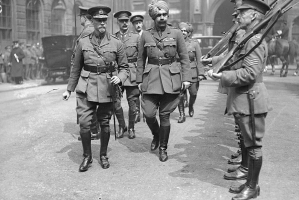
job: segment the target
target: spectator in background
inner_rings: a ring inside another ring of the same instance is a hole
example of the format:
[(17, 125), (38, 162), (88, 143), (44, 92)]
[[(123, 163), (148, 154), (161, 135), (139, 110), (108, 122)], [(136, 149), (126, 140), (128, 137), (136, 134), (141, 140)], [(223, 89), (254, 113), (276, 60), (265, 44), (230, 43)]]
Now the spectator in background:
[(25, 80), (29, 80), (30, 78), (31, 62), (31, 55), (32, 55), (30, 50), (31, 46), (31, 44), (27, 44), (26, 46), (27, 47), (23, 49), (25, 56), (24, 60), (23, 58), (24, 70), (24, 78)]
[(34, 43), (30, 49), (31, 53), (31, 73), (30, 75), (31, 79), (36, 79), (37, 69), (37, 64), (38, 58), (36, 53), (37, 49), (36, 51), (36, 46)]
[(25, 56), (25, 55), (22, 49), (20, 48), (19, 41), (13, 41), (13, 48), (10, 54), (9, 60), (11, 64), (11, 75), (13, 78), (16, 84), (22, 84), (23, 82), (22, 76), (23, 72), (23, 65), (22, 60)]
[(41, 67), (41, 63), (40, 65), (39, 59), (41, 59), (43, 55), (42, 47), (41, 47), (40, 43), (37, 43), (36, 48), (37, 63), (36, 68), (36, 78), (39, 79), (40, 77)]
[(11, 77), (10, 70), (11, 72), (11, 66), (9, 64), (9, 59), (11, 51), (11, 46), (6, 46), (5, 48), (5, 52), (3, 54), (4, 72), (5, 70), (6, 78), (7, 82), (10, 83), (12, 82)]

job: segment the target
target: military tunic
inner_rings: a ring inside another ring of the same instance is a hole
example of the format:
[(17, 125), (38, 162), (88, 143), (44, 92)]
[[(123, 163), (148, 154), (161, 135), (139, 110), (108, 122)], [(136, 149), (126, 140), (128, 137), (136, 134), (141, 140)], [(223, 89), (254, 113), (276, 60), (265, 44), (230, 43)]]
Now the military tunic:
[[(182, 82), (186, 81), (191, 82), (192, 79), (190, 65), (187, 50), (183, 36), (180, 30), (167, 25), (166, 29), (162, 32), (161, 37), (155, 27), (143, 32), (140, 39), (137, 66), (137, 83), (142, 83), (141, 88), (143, 93), (144, 109), (145, 115), (147, 119), (151, 119), (155, 118), (158, 107), (159, 107), (159, 113), (161, 124), (161, 126), (170, 126), (169, 117), (170, 113), (177, 107), (179, 101), (176, 101), (180, 92)], [(181, 66), (176, 62), (176, 55), (180, 56), (180, 62)]]
[[(265, 120), (266, 114), (270, 109), (269, 99), (266, 87), (263, 82), (263, 71), (265, 66), (268, 53), (266, 41), (263, 41), (256, 49), (241, 61), (234, 66), (228, 71), (224, 71), (221, 78), (221, 83), (224, 87), (228, 87), (227, 107), (227, 111), (229, 115), (233, 114), (239, 124), (244, 141), (246, 147), (255, 146), (262, 146), (262, 140), (265, 130)], [(255, 91), (254, 105), (254, 109), (256, 129), (256, 145), (252, 140), (250, 120), (250, 111), (248, 93), (249, 89)], [(240, 57), (253, 48), (253, 46), (257, 43), (261, 36), (260, 33), (251, 38), (240, 51), (236, 59)]]
[[(97, 37), (93, 33), (86, 36), (79, 40), (75, 55), (74, 64), (70, 76), (67, 88), (67, 90), (72, 92), (76, 90), (78, 106), (77, 107), (77, 112), (80, 117), (79, 119), (80, 127), (89, 130), (89, 127), (93, 112), (95, 111), (97, 105), (99, 106), (98, 113), (104, 112), (108, 115), (102, 116), (98, 114), (100, 125), (109, 125), (109, 121), (111, 117), (112, 105), (107, 104), (108, 103), (112, 102), (111, 85), (110, 80), (111, 76), (107, 68), (107, 64), (116, 60), (118, 69), (113, 72), (113, 75), (117, 75), (123, 84), (128, 75), (128, 68), (127, 59), (122, 42), (114, 36), (108, 33), (104, 37), (99, 44)], [(89, 68), (98, 71), (98, 73), (86, 70)], [(106, 106), (106, 109), (103, 109), (101, 103), (106, 103)], [(95, 51), (94, 46), (98, 49), (100, 55)]]

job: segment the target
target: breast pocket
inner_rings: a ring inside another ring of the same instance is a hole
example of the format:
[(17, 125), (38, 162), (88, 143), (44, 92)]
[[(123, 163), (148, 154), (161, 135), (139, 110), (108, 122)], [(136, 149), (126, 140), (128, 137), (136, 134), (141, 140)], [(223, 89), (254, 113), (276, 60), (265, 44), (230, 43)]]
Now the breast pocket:
[(102, 50), (103, 54), (104, 59), (105, 57), (105, 62), (108, 62), (115, 61), (117, 56), (117, 49), (113, 47), (107, 47)]
[(126, 53), (127, 57), (137, 57), (138, 50), (137, 47), (137, 43), (128, 43), (126, 47)]
[(194, 60), (195, 58), (195, 50), (189, 50), (188, 52), (189, 58), (190, 60)]
[(181, 79), (180, 68), (177, 64), (177, 63), (174, 62), (169, 68), (172, 84), (172, 88), (174, 92), (179, 91), (181, 87)]
[(163, 52), (164, 50), (164, 56), (167, 57), (167, 58), (176, 56), (177, 48), (177, 46), (176, 41), (164, 41), (163, 43), (164, 47)]
[(84, 58), (85, 61), (89, 59), (94, 56), (94, 54), (97, 52), (93, 51), (95, 50), (89, 47), (82, 47), (82, 50)]
[(147, 56), (150, 57), (156, 57), (156, 56), (155, 52), (157, 48), (156, 43), (152, 42), (154, 43), (145, 43), (144, 48), (145, 48), (147, 52)]
[(76, 89), (76, 92), (79, 93), (86, 93), (88, 83), (89, 79), (89, 76), (90, 72), (88, 71), (82, 70), (81, 73)]

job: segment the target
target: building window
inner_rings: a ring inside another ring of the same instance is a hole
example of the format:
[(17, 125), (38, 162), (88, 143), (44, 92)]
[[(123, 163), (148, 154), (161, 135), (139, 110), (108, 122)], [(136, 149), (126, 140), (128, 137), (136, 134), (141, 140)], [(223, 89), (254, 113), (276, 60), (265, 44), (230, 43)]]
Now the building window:
[(55, 0), (53, 3), (52, 7), (51, 22), (51, 31), (52, 35), (60, 35), (64, 34), (64, 25), (65, 17), (66, 7), (63, 1), (61, 0)]
[(82, 28), (81, 27), (81, 19), (80, 19), (81, 17), (79, 16), (80, 12), (79, 6), (82, 6), (80, 2), (76, 2), (73, 9), (74, 21), (73, 33), (74, 35), (78, 35), (80, 32)]
[(11, 41), (12, 39), (12, 14), (11, 9), (12, 11), (11, 4), (11, 0), (2, 0), (2, 12), (0, 15), (0, 41), (7, 40), (7, 41)]
[(132, 4), (133, 6), (133, 11), (141, 11), (145, 10), (145, 4), (144, 0), (133, 0)]
[(40, 1), (38, 0), (27, 0), (26, 5), (26, 24), (27, 38), (27, 42), (33, 43), (39, 41), (40, 41)]

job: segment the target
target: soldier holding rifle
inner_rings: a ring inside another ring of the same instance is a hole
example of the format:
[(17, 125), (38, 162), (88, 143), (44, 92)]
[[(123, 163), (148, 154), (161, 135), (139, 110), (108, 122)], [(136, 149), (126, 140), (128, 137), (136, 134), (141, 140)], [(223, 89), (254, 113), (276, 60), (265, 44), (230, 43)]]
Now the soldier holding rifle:
[[(82, 140), (83, 152), (84, 158), (79, 168), (80, 173), (81, 172), (87, 171), (92, 162), (90, 124), (94, 113), (97, 107), (97, 116), (101, 129), (101, 139), (100, 160), (99, 162), (103, 169), (109, 168), (110, 165), (108, 161), (107, 151), (110, 135), (110, 129), (109, 124), (112, 114), (113, 107), (111, 87), (115, 84), (123, 83), (127, 79), (128, 73), (128, 63), (122, 42), (114, 36), (106, 31), (108, 14), (112, 10), (106, 6), (97, 6), (89, 9), (88, 12), (93, 18), (94, 32), (86, 36), (79, 40), (76, 50), (73, 69), (72, 68), (66, 92), (63, 93), (63, 99), (68, 100), (72, 92), (76, 89), (77, 103), (77, 114), (79, 115), (80, 131), (80, 135)], [(117, 69), (111, 67), (111, 62), (117, 62)], [(110, 75), (112, 72), (113, 76)]]
[[(241, 61), (234, 66), (229, 71), (225, 71), (218, 73), (214, 73), (211, 69), (208, 74), (212, 79), (219, 79), (223, 86), (228, 87), (227, 108), (228, 114), (234, 115), (240, 127), (244, 142), (248, 155), (248, 172), (247, 181), (233, 192), (240, 193), (232, 199), (234, 200), (247, 199), (255, 198), (259, 195), (260, 191), (258, 184), (259, 175), (262, 164), (262, 139), (265, 133), (265, 120), (267, 113), (270, 109), (269, 104), (269, 100), (267, 90), (263, 82), (263, 70), (265, 66), (267, 55), (267, 43), (264, 41)], [(253, 0), (249, 1), (243, 1), (242, 5), (236, 9), (240, 12), (237, 18), (241, 29), (245, 29), (246, 33), (252, 30), (255, 26), (261, 22), (266, 12), (270, 9), (267, 4), (259, 0)], [(246, 42), (244, 46), (240, 51), (238, 57), (242, 56), (251, 50), (258, 42), (262, 35), (260, 34), (256, 34)]]

